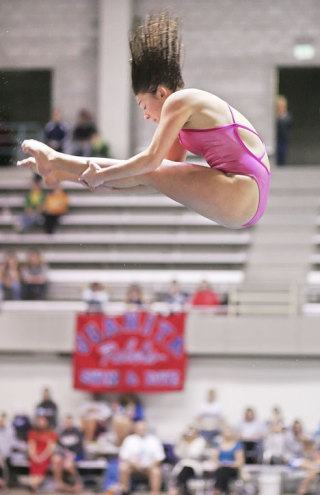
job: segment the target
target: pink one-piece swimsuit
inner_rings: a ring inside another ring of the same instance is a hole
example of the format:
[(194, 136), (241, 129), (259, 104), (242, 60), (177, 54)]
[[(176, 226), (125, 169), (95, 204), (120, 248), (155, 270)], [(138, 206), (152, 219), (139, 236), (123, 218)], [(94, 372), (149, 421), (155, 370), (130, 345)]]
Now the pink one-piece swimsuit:
[(257, 210), (253, 217), (242, 226), (249, 227), (257, 223), (262, 216), (266, 208), (269, 194), (270, 182), (271, 173), (262, 161), (266, 151), (260, 156), (256, 156), (244, 143), (239, 134), (238, 129), (245, 129), (257, 135), (262, 142), (258, 134), (252, 129), (236, 122), (231, 107), (229, 106), (233, 122), (231, 124), (213, 128), (205, 129), (181, 129), (179, 135), (179, 139), (182, 146), (187, 150), (197, 155), (204, 157), (210, 167), (228, 173), (252, 177), (256, 181), (259, 191), (259, 201)]

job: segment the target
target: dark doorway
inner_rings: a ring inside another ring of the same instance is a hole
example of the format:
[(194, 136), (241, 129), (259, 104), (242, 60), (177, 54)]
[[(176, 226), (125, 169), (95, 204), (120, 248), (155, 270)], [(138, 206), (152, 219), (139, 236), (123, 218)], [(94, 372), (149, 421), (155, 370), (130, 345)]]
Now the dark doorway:
[(22, 141), (27, 138), (40, 138), (44, 124), (49, 120), (51, 108), (51, 97), (52, 75), (50, 70), (10, 70), (0, 69), (0, 165), (9, 165), (15, 162), (17, 158), (21, 156), (20, 146)]
[(9, 122), (33, 122), (44, 123), (49, 120), (51, 104), (51, 71), (45, 70), (0, 70), (0, 110), (1, 120), (5, 120)]
[(288, 101), (288, 109), (292, 117), (292, 122), (289, 134), (289, 141), (287, 163), (291, 165), (301, 165), (305, 164), (320, 165), (320, 67), (280, 67), (278, 73), (278, 93), (285, 96)]

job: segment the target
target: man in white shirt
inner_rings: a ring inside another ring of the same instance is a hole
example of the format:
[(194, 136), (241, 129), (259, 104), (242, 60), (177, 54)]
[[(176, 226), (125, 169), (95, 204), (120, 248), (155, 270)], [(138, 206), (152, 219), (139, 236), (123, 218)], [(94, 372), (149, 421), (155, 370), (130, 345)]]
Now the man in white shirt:
[(128, 436), (124, 441), (120, 449), (119, 457), (120, 459), (120, 482), (124, 494), (129, 493), (131, 478), (136, 473), (144, 475), (148, 478), (150, 485), (152, 495), (158, 495), (160, 492), (162, 477), (160, 465), (165, 457), (163, 446), (157, 437), (149, 433), (146, 422), (142, 421), (135, 422), (135, 433)]
[(207, 392), (206, 401), (200, 406), (199, 411), (197, 415), (197, 426), (202, 435), (209, 444), (212, 445), (216, 436), (220, 433), (222, 428), (223, 422), (223, 416), (221, 403), (217, 401), (216, 395), (216, 391), (213, 389), (209, 389)]

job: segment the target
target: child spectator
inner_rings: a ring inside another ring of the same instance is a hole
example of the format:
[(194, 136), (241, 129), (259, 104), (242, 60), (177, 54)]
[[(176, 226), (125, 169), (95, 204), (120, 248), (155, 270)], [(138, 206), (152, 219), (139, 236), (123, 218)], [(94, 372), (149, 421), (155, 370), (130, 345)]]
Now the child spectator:
[(214, 292), (209, 283), (204, 279), (199, 285), (196, 291), (193, 295), (191, 299), (191, 305), (196, 306), (220, 306), (220, 300), (216, 292)]
[(82, 295), (82, 299), (86, 302), (87, 306), (87, 312), (94, 313), (102, 313), (104, 310), (104, 304), (110, 299), (102, 283), (96, 282), (91, 282), (89, 287), (85, 288)]
[(63, 427), (58, 438), (58, 443), (56, 452), (53, 456), (52, 461), (52, 467), (57, 490), (68, 492), (77, 493), (81, 491), (82, 487), (82, 483), (76, 466), (76, 462), (84, 458), (83, 441), (83, 433), (74, 424), (72, 416), (69, 415), (64, 418)]
[(90, 112), (86, 109), (81, 109), (79, 112), (76, 124), (73, 130), (73, 154), (80, 156), (90, 156), (91, 150), (91, 140), (93, 135), (97, 133), (97, 129), (92, 116)]
[(54, 109), (52, 113), (51, 119), (46, 125), (44, 129), (44, 142), (53, 149), (58, 152), (65, 152), (66, 142), (68, 134), (68, 130), (67, 126), (63, 122), (61, 113), (59, 109)]
[(2, 292), (4, 299), (11, 300), (20, 300), (22, 288), (21, 287), (21, 268), (16, 253), (13, 251), (9, 251), (5, 254), (4, 261), (0, 267), (0, 292)]
[(58, 421), (58, 407), (52, 399), (49, 388), (44, 388), (41, 402), (36, 406), (36, 415), (46, 416), (50, 427), (54, 429), (57, 427)]
[(59, 185), (54, 188), (54, 190), (47, 194), (43, 206), (44, 230), (48, 235), (54, 233), (59, 223), (60, 217), (68, 212), (68, 202), (69, 202), (67, 193)]
[(24, 211), (22, 215), (18, 217), (15, 226), (17, 231), (24, 232), (30, 229), (35, 226), (38, 226), (42, 224), (42, 208), (45, 198), (45, 194), (42, 188), (41, 181), (41, 176), (35, 175), (32, 182), (30, 189), (25, 196), (24, 205)]
[(91, 137), (91, 156), (96, 157), (110, 157), (110, 152), (108, 144), (104, 141), (98, 132), (95, 132)]
[(183, 291), (177, 281), (173, 280), (170, 284), (166, 295), (165, 300), (169, 306), (171, 312), (179, 312), (184, 311), (186, 303), (187, 303), (189, 298), (189, 294)]
[(127, 288), (127, 289), (125, 301), (128, 306), (132, 306), (138, 309), (140, 307), (145, 303), (142, 289), (138, 284), (134, 283)]
[(28, 439), (28, 452), (30, 464), (29, 474), (30, 472), (30, 485), (31, 489), (36, 490), (38, 489), (44, 480), (50, 466), (53, 453), (56, 445), (57, 437), (56, 433), (49, 427), (48, 421), (45, 416), (36, 416), (35, 427), (29, 432)]
[(24, 267), (22, 270), (23, 294), (23, 299), (30, 300), (42, 300), (46, 298), (47, 286), (47, 267), (43, 260), (40, 252), (36, 250), (30, 250), (27, 254), (27, 259)]

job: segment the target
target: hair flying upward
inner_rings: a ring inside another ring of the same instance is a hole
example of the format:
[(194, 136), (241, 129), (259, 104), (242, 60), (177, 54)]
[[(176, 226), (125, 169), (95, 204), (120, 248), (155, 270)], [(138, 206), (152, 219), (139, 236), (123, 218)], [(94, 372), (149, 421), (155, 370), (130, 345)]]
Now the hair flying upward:
[(131, 31), (129, 40), (131, 55), (131, 67), (132, 85), (134, 93), (145, 92), (154, 93), (157, 89), (158, 85), (162, 84), (174, 91), (181, 89), (184, 85), (181, 73), (181, 39), (179, 29), (179, 22), (177, 18), (170, 17), (167, 11), (162, 13), (149, 15), (141, 26), (140, 24)]

